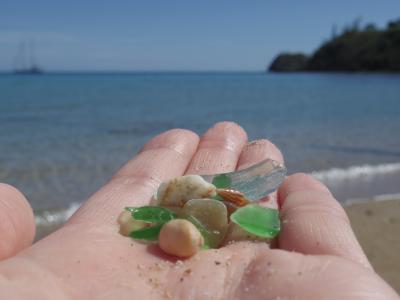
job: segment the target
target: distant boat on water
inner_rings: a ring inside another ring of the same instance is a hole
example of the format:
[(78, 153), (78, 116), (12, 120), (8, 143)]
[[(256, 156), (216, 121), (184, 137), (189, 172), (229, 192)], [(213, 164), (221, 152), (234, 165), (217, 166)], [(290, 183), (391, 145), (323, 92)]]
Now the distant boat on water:
[(23, 75), (35, 75), (42, 74), (43, 72), (43, 70), (36, 66), (32, 66), (26, 69), (18, 69), (14, 70), (14, 74)]
[(43, 73), (43, 71), (36, 63), (35, 55), (34, 50), (34, 45), (32, 41), (27, 45), (25, 41), (20, 43), (17, 55), (15, 59), (13, 73), (19, 75), (38, 75)]

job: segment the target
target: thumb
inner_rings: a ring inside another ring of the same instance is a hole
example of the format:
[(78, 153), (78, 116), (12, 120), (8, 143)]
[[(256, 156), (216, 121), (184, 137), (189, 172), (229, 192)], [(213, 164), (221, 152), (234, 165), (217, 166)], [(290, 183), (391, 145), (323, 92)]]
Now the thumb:
[(371, 266), (355, 236), (347, 216), (343, 208), (333, 197), (327, 188), (321, 183), (306, 174), (293, 174), (284, 183), (279, 190), (279, 202), (281, 207), (282, 231), (279, 237), (279, 247), (284, 250), (295, 251), (305, 254), (312, 254), (333, 255), (349, 259), (370, 268)]
[(31, 244), (34, 238), (35, 232), (35, 225), (33, 211), (25, 197), (15, 188), (6, 184), (0, 183), (0, 237), (1, 235), (0, 244), (0, 261), (14, 255), (18, 252)]

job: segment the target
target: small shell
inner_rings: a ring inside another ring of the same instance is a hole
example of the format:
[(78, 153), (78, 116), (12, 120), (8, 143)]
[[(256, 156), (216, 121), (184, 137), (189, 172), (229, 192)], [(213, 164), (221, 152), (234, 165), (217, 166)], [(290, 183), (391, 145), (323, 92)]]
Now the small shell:
[(249, 204), (249, 200), (246, 199), (243, 193), (240, 192), (235, 190), (221, 189), (217, 189), (216, 191), (219, 196), (221, 196), (224, 200), (232, 203), (239, 207), (242, 206)]
[(187, 201), (191, 199), (210, 198), (216, 196), (216, 187), (212, 184), (205, 181), (201, 176), (195, 175), (185, 175), (187, 176), (178, 177), (166, 182), (162, 183), (158, 189), (156, 197), (158, 205), (163, 206), (173, 206), (182, 207)]
[(228, 219), (229, 220), (231, 214), (233, 213), (237, 210), (238, 206), (237, 206), (231, 202), (227, 201), (223, 200), (225, 201), (222, 201), (224, 205), (225, 205), (227, 209)]
[(124, 210), (119, 216), (117, 222), (119, 223), (120, 227), (119, 233), (122, 235), (127, 236), (133, 231), (141, 229), (150, 225), (144, 221), (134, 220), (132, 217), (131, 213), (128, 211)]

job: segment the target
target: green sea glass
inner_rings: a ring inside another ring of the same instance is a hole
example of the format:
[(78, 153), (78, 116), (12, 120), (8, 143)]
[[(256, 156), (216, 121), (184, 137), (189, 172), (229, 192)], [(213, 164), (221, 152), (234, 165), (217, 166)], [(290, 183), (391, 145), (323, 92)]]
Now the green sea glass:
[[(205, 248), (219, 248), (226, 239), (229, 224), (229, 220), (238, 225), (240, 230), (262, 238), (272, 238), (278, 235), (280, 231), (280, 219), (278, 210), (263, 207), (256, 204), (249, 204), (238, 208), (231, 203), (226, 201), (218, 195), (211, 199), (199, 195), (200, 199), (186, 200), (172, 210), (165, 207), (158, 206), (126, 207), (125, 210), (129, 211), (134, 220), (146, 222), (145, 226), (151, 226), (132, 231), (129, 235), (133, 238), (151, 241), (157, 241), (162, 226), (171, 220), (178, 218), (185, 218), (194, 224), (202, 235), (205, 241)], [(284, 181), (286, 174), (286, 168), (278, 162), (268, 159), (245, 169), (229, 173), (209, 175), (200, 175), (203, 179), (212, 184), (218, 189), (231, 189), (243, 193), (247, 200), (257, 202), (275, 190)], [(229, 218), (227, 205), (231, 214)]]
[(163, 225), (167, 222), (173, 219), (177, 218), (177, 214), (170, 210), (162, 207), (156, 206), (145, 206), (141, 207), (128, 207), (124, 208), (131, 213), (133, 219), (138, 221), (142, 221), (155, 224), (153, 226), (140, 229), (132, 231), (129, 235), (133, 238), (137, 239), (141, 239), (145, 240), (154, 241), (158, 239), (159, 233)]
[(190, 215), (189, 215), (185, 218), (189, 221), (196, 226), (196, 227), (204, 238), (204, 242), (203, 249), (209, 249), (211, 248), (210, 243), (212, 244), (213, 237), (211, 232), (205, 228), (203, 224), (198, 220), (194, 217)]
[(177, 214), (170, 210), (166, 208), (158, 206), (145, 206), (141, 207), (126, 207), (125, 209), (130, 212), (131, 212), (132, 216), (135, 220), (139, 220), (152, 223), (165, 223), (173, 219), (177, 218)]
[[(207, 234), (202, 233), (203, 237), (208, 241), (209, 247), (214, 248), (218, 248), (221, 244), (224, 238), (227, 231), (228, 225), (228, 216), (227, 209), (224, 203), (220, 201), (215, 200), (211, 199), (192, 199), (187, 202), (184, 206), (180, 214), (181, 216), (190, 220), (189, 216), (194, 218), (196, 220), (207, 230)], [(194, 225), (196, 225), (193, 221)]]
[(221, 175), (216, 175), (212, 180), (212, 184), (218, 188), (223, 189), (229, 189), (231, 184), (231, 180), (229, 176), (225, 174), (219, 174)]
[(251, 205), (247, 205), (236, 210), (230, 217), (231, 221), (235, 223), (241, 227), (248, 232), (257, 236), (265, 238), (272, 238), (278, 235), (280, 231), (280, 226), (279, 211), (275, 209), (272, 209), (253, 204)]

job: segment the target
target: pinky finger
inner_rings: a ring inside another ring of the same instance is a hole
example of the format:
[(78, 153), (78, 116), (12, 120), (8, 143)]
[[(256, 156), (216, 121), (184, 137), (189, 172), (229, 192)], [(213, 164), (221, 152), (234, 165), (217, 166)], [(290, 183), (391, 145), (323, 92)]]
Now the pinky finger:
[(304, 174), (295, 174), (290, 176), (279, 189), (279, 200), (281, 207), (281, 213), (283, 225), (283, 229), (279, 237), (279, 244), (281, 249), (299, 252), (305, 254), (332, 255), (345, 258), (361, 264), (366, 267), (371, 268), (369, 263), (354, 234), (347, 216), (341, 205), (335, 200), (330, 192), (323, 184)]

